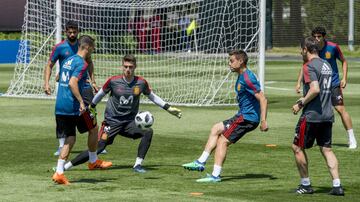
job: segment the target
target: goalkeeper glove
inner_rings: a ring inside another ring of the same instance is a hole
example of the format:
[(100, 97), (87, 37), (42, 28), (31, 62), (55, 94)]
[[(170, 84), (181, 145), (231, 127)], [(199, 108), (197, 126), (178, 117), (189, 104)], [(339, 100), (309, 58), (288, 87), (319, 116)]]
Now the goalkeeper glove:
[(182, 114), (181, 115), (181, 110), (177, 108), (173, 107), (168, 104), (165, 104), (165, 106), (163, 108), (169, 112), (171, 114), (177, 117), (177, 118), (181, 118)]
[(96, 105), (92, 103), (88, 106), (88, 109), (91, 115), (95, 117), (97, 116), (97, 114)]

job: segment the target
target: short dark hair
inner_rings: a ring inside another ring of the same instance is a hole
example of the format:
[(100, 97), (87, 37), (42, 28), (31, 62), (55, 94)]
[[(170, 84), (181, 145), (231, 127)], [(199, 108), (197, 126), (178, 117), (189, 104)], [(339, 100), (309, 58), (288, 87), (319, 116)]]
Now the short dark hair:
[(324, 27), (318, 26), (316, 27), (312, 30), (311, 35), (314, 36), (316, 34), (320, 34), (324, 37), (326, 35), (326, 31)]
[(301, 47), (302, 49), (306, 48), (311, 54), (317, 53), (318, 54), (320, 49), (320, 45), (318, 41), (313, 37), (312, 36), (304, 38), (301, 42)]
[(65, 26), (65, 30), (72, 29), (77, 29), (78, 30), (79, 29), (78, 24), (78, 23), (72, 20), (71, 20), (67, 21), (67, 22)]
[(95, 46), (94, 40), (95, 41), (91, 36), (87, 35), (83, 35), (81, 36), (80, 36), (79, 40), (78, 38), (79, 47), (83, 47), (87, 45), (93, 47)]
[(130, 54), (126, 54), (123, 58), (122, 62), (130, 62), (134, 64), (136, 67), (136, 60), (135, 56)]
[(233, 51), (229, 52), (229, 56), (235, 55), (235, 58), (238, 60), (242, 59), (245, 65), (247, 64), (248, 60), (248, 56), (246, 52), (242, 50), (231, 50)]

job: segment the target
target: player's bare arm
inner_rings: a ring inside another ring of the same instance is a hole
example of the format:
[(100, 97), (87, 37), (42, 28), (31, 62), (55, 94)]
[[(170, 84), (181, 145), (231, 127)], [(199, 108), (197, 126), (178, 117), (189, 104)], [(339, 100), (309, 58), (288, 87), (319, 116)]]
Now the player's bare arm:
[(96, 86), (96, 82), (94, 72), (94, 66), (91, 56), (90, 56), (86, 58), (86, 62), (88, 63), (89, 76), (91, 81), (90, 80), (91, 85), (95, 91), (95, 92), (99, 92), (97, 91), (99, 90), (97, 84)]
[(347, 84), (347, 80), (348, 66), (347, 62), (344, 58), (342, 61), (341, 59), (342, 63), (343, 77), (340, 83), (341, 88), (345, 88)]
[(77, 77), (71, 77), (69, 82), (69, 86), (71, 91), (75, 98), (79, 101), (80, 105), (80, 106), (79, 110), (81, 114), (84, 112), (85, 112), (85, 105), (84, 103), (78, 87), (78, 81), (79, 81)]
[(266, 118), (267, 118), (267, 100), (263, 92), (261, 91), (257, 93), (254, 94), (255, 98), (259, 101), (260, 105), (261, 114), (260, 115), (260, 130), (265, 132), (269, 129), (268, 126)]
[(310, 88), (308, 92), (305, 97), (299, 98), (294, 106), (293, 104), (292, 110), (294, 114), (297, 114), (303, 107), (305, 105), (315, 98), (320, 92), (320, 89), (318, 81), (312, 81), (310, 84)]
[(44, 70), (44, 86), (43, 86), (45, 94), (50, 95), (51, 95), (51, 90), (50, 85), (49, 83), (52, 70), (52, 69), (54, 65), (54, 63), (53, 62), (49, 60)]
[(302, 68), (301, 67), (298, 75), (297, 82), (297, 83), (295, 87), (295, 89), (296, 93), (300, 93), (301, 83), (303, 72)]

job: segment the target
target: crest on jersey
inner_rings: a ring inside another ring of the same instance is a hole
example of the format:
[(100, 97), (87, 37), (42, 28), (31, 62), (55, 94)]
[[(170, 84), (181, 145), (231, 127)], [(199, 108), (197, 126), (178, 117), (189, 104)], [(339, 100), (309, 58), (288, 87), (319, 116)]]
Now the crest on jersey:
[(325, 54), (325, 58), (328, 59), (332, 58), (331, 57), (331, 54), (328, 50)]
[(71, 52), (67, 51), (66, 50), (65, 55), (69, 55), (70, 53)]
[(133, 89), (134, 96), (135, 95), (139, 95), (140, 93), (140, 87), (139, 86), (135, 86)]
[(241, 89), (241, 84), (239, 82), (237, 86), (237, 91), (240, 91)]

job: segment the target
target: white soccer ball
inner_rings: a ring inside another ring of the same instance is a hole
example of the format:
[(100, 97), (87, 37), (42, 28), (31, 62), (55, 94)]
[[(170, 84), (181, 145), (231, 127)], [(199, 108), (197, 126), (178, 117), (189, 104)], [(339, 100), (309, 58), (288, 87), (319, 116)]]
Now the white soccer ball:
[(150, 128), (153, 124), (154, 122), (154, 118), (152, 114), (148, 111), (144, 111), (142, 112), (138, 112), (136, 116), (135, 117), (135, 122), (136, 126), (142, 129), (146, 129)]

